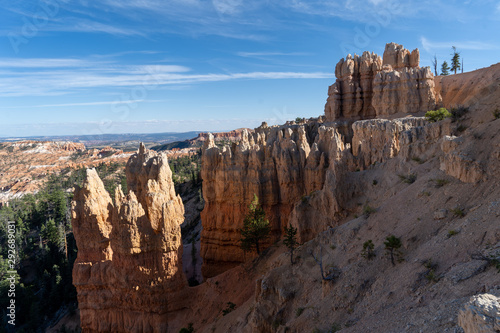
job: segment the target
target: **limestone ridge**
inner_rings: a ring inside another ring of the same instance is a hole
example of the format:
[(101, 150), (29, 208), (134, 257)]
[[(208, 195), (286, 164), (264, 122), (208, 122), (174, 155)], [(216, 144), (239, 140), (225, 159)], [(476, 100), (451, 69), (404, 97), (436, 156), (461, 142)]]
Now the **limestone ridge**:
[(201, 255), (203, 259), (202, 271), (205, 277), (214, 276), (248, 259), (239, 247), (240, 231), (243, 219), (254, 193), (258, 195), (271, 223), (274, 240), (279, 239), (281, 233), (289, 224), (297, 228), (300, 242), (311, 240), (320, 232), (336, 225), (351, 207), (350, 199), (356, 194), (364, 190), (357, 187), (354, 171), (366, 169), (375, 163), (380, 163), (395, 157), (407, 160), (413, 157), (431, 153), (429, 148), (440, 140), (442, 136), (450, 134), (449, 123), (430, 124), (422, 117), (410, 117), (402, 119), (389, 120), (375, 119), (355, 122), (350, 126), (345, 122), (324, 123), (318, 118), (302, 124), (277, 126), (261, 126), (252, 133), (244, 132), (240, 143), (220, 148), (216, 147), (210, 136), (203, 147), (201, 172), (205, 207), (201, 215), (203, 226), (201, 237)]
[(175, 194), (171, 171), (166, 156), (149, 151), (141, 144), (139, 152), (132, 156), (126, 166), (127, 181), (130, 192), (125, 195), (119, 187), (115, 192), (113, 201), (106, 191), (102, 182), (94, 169), (89, 169), (83, 187), (76, 189), (72, 207), (72, 220), (75, 238), (79, 249), (73, 272), (73, 280), (77, 290), (83, 332), (104, 332), (117, 331), (140, 332), (144, 331), (163, 332), (168, 328), (166, 315), (176, 306), (169, 301), (169, 293), (182, 289), (187, 284), (182, 271), (182, 247), (180, 225), (183, 221), (184, 208), (180, 196)]
[(420, 57), (418, 48), (411, 52), (400, 45), (393, 43), (388, 43), (385, 48), (383, 59), (374, 53), (364, 52), (362, 56), (350, 55), (338, 62), (335, 69), (336, 82), (329, 87), (327, 102), (325, 106), (325, 114), (328, 121), (343, 119), (359, 120), (400, 113), (416, 113), (433, 109), (439, 100), (439, 96), (435, 92), (434, 77), (429, 67), (419, 68)]

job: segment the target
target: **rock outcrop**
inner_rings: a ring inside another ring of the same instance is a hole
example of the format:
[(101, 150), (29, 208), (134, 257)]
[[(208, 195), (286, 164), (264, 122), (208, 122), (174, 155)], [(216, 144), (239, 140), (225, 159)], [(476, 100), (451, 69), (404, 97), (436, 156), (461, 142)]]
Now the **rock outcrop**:
[(471, 157), (466, 155), (467, 153), (460, 151), (459, 145), (463, 144), (464, 139), (460, 137), (455, 137), (445, 136), (442, 140), (441, 148), (444, 154), (441, 159), (440, 169), (450, 175), (466, 183), (475, 183), (481, 180), (484, 176), (483, 170), (480, 164)]
[(203, 226), (201, 238), (201, 255), (204, 261), (202, 269), (205, 277), (214, 276), (244, 261), (245, 255), (239, 245), (242, 222), (254, 194), (258, 196), (269, 219), (272, 229), (272, 240), (276, 240), (288, 223), (288, 217), (296, 201), (307, 194), (320, 189), (324, 183), (325, 171), (328, 165), (328, 150), (330, 143), (318, 133), (319, 122), (306, 125), (263, 127), (257, 128), (253, 134), (244, 130), (241, 143), (219, 148), (215, 146), (212, 135), (206, 142), (203, 150), (201, 175), (203, 180), (203, 193), (205, 201), (205, 207), (201, 215)]
[(205, 132), (199, 133), (197, 137), (189, 141), (192, 143), (200, 142), (204, 142), (208, 139), (210, 134), (212, 134), (213, 138), (215, 142), (222, 141), (230, 141), (232, 142), (241, 140), (243, 131), (245, 130), (248, 131), (252, 131), (251, 129), (247, 128), (242, 128), (238, 129), (226, 132), (218, 132), (212, 133)]
[(388, 43), (385, 48), (383, 59), (374, 53), (364, 52), (362, 56), (354, 55), (348, 55), (345, 59), (341, 59), (336, 66), (335, 73), (337, 80), (328, 90), (328, 98), (325, 107), (325, 114), (329, 122), (340, 119), (350, 119), (357, 120), (402, 113), (416, 113), (433, 109), (440, 98), (436, 94), (433, 74), (429, 67), (419, 68), (419, 52), (417, 48), (411, 52), (405, 49), (400, 45), (393, 43)]
[(465, 333), (494, 333), (500, 331), (500, 298), (490, 294), (482, 294), (480, 295), (476, 295), (471, 297), (470, 301), (465, 304), (464, 308), (460, 311), (458, 319), (460, 325), (463, 329)]
[(203, 193), (206, 205), (201, 215), (203, 226), (201, 241), (202, 270), (204, 277), (214, 276), (248, 259), (240, 248), (240, 229), (253, 194), (257, 194), (270, 221), (273, 235), (272, 240), (277, 240), (289, 224), (298, 229), (298, 238), (300, 242), (308, 241), (329, 227), (335, 226), (350, 207), (349, 201), (355, 194), (364, 191), (356, 186), (354, 171), (367, 169), (375, 163), (381, 163), (397, 156), (404, 160), (426, 153), (432, 154), (429, 148), (438, 143), (442, 136), (450, 134), (449, 123), (429, 124), (423, 117), (409, 117), (395, 120), (374, 119), (355, 122), (349, 126), (349, 122), (322, 123), (318, 121), (310, 121), (300, 125), (260, 127), (253, 133), (244, 132), (242, 141), (229, 147), (217, 148), (210, 137), (203, 149), (201, 174), (203, 181)]
[(118, 187), (112, 200), (94, 169), (87, 170), (87, 175), (83, 187), (76, 189), (72, 209), (72, 222), (76, 241), (79, 249), (73, 272), (73, 282), (77, 289), (82, 328), (84, 332), (109, 332), (113, 331), (142, 332), (165, 332), (168, 328), (167, 315), (177, 307), (170, 294), (181, 289), (187, 284), (182, 270), (182, 247), (180, 225), (183, 221), (184, 208), (180, 197), (175, 194), (171, 171), (165, 155), (147, 151), (142, 144), (139, 152), (131, 157), (127, 164), (126, 170), (129, 193), (125, 194)]

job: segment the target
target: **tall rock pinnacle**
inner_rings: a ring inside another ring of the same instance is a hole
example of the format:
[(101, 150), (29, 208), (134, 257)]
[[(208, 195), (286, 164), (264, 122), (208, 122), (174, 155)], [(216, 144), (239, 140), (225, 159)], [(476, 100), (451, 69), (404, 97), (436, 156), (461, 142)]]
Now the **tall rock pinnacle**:
[(73, 280), (77, 289), (82, 328), (84, 332), (107, 332), (116, 331), (139, 332), (163, 332), (168, 328), (169, 294), (183, 288), (186, 284), (182, 268), (182, 247), (180, 226), (184, 218), (184, 208), (180, 196), (175, 194), (171, 171), (166, 156), (149, 151), (141, 144), (139, 151), (131, 157), (126, 166), (126, 171), (129, 193), (124, 194), (120, 188), (116, 189), (113, 201), (106, 191), (102, 182), (94, 169), (88, 170), (83, 187), (76, 189), (72, 209), (72, 220), (76, 242), (79, 249), (73, 272)]

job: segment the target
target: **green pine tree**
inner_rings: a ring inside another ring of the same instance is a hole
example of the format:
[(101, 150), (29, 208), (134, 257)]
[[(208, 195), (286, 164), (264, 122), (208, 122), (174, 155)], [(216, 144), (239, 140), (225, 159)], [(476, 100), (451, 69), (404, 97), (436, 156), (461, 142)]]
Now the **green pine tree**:
[(461, 67), (460, 60), (460, 53), (458, 53), (455, 46), (452, 47), (453, 50), (451, 64), (451, 71), (455, 71), (454, 72), (455, 75), (457, 72), (458, 69), (459, 71)]
[(49, 244), (60, 250), (63, 249), (64, 245), (64, 235), (60, 227), (57, 226), (53, 218), (46, 221), (46, 222), (41, 228), (41, 235), (43, 239), (47, 240)]
[(241, 248), (245, 251), (249, 251), (255, 248), (258, 255), (260, 255), (260, 248), (261, 242), (267, 239), (270, 235), (270, 225), (266, 217), (264, 210), (260, 206), (258, 197), (254, 193), (254, 198), (252, 202), (249, 206), (249, 212), (245, 217), (243, 223), (243, 228), (240, 229), (241, 235)]
[(385, 242), (384, 243), (386, 251), (389, 253), (392, 265), (394, 266), (395, 265), (395, 261), (394, 260), (395, 254), (399, 256), (399, 249), (402, 245), (401, 239), (393, 235), (387, 237)]
[(450, 68), (447, 62), (445, 60), (442, 64), (441, 69), (441, 75), (445, 76), (450, 74), (449, 73)]
[(296, 237), (297, 233), (297, 228), (295, 228), (290, 225), (290, 226), (285, 229), (285, 238), (283, 241), (284, 245), (290, 250), (290, 258), (292, 266), (294, 264), (293, 257), (293, 253), (298, 244)]
[(363, 249), (361, 253), (361, 255), (365, 258), (369, 260), (373, 259), (376, 255), (374, 249), (374, 244), (372, 240), (367, 240), (363, 245)]

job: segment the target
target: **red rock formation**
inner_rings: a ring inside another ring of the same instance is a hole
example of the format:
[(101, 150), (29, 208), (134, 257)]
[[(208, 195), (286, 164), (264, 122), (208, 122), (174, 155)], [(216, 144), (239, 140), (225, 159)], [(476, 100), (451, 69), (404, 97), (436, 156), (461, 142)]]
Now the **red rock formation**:
[(203, 226), (201, 241), (201, 255), (203, 259), (202, 273), (206, 277), (214, 276), (244, 261), (245, 256), (239, 245), (242, 222), (254, 194), (258, 196), (266, 212), (272, 227), (273, 239), (277, 238), (288, 223), (288, 216), (295, 202), (308, 193), (320, 189), (324, 181), (324, 173), (328, 163), (328, 156), (325, 152), (331, 144), (318, 133), (319, 122), (306, 125), (300, 125), (276, 127), (259, 127), (253, 134), (244, 130), (241, 142), (230, 147), (218, 148), (210, 135), (204, 147), (202, 158), (203, 193), (206, 205), (201, 215)]
[(58, 174), (65, 170), (96, 166), (102, 163), (125, 163), (131, 154), (129, 153), (124, 154), (119, 150), (109, 149), (106, 154), (90, 154), (83, 144), (66, 141), (59, 142), (45, 141), (17, 141), (19, 142), (0, 143), (0, 201), (7, 201), (12, 198), (19, 197), (27, 193), (36, 193), (44, 184), (50, 174)]
[(335, 72), (337, 79), (336, 83), (329, 87), (327, 102), (325, 108), (325, 114), (328, 120), (333, 120), (342, 118), (359, 119), (366, 117), (375, 117), (375, 111), (371, 103), (373, 92), (373, 82), (375, 75), (382, 69), (382, 59), (374, 53), (364, 52), (361, 57), (348, 55), (345, 59), (341, 59), (336, 65)]
[(73, 281), (77, 289), (82, 328), (84, 332), (109, 332), (113, 331), (140, 332), (165, 332), (168, 327), (167, 314), (176, 306), (171, 304), (170, 293), (180, 290), (187, 284), (182, 269), (182, 248), (180, 226), (183, 220), (184, 209), (180, 197), (175, 195), (171, 172), (165, 155), (147, 151), (142, 144), (139, 152), (131, 157), (126, 168), (129, 191), (127, 195), (123, 194), (120, 188), (116, 190), (114, 200), (111, 200), (95, 170), (87, 170), (87, 176), (83, 188), (76, 189), (72, 208), (72, 220), (76, 242), (79, 249), (73, 272)]
[[(218, 132), (212, 133), (215, 142), (216, 141), (220, 141), (224, 140), (231, 141), (238, 141), (242, 138), (242, 133), (244, 130), (251, 131), (253, 130), (246, 128), (240, 128), (242, 129), (238, 129), (227, 132)], [(198, 134), (198, 137), (190, 141), (198, 141), (205, 142), (208, 138), (210, 133), (203, 132)]]
[(373, 119), (354, 122), (351, 126), (340, 122), (323, 124), (319, 122), (309, 122), (303, 125), (294, 125), (257, 128), (253, 134), (244, 133), (240, 144), (218, 149), (210, 138), (203, 150), (201, 175), (203, 179), (203, 192), (206, 205), (201, 215), (203, 226), (201, 237), (202, 272), (205, 277), (214, 276), (248, 259), (240, 248), (239, 244), (242, 222), (254, 193), (258, 195), (271, 223), (274, 239), (278, 239), (284, 228), (290, 224), (298, 229), (299, 242), (308, 241), (329, 227), (336, 225), (345, 212), (355, 208), (348, 202), (360, 190), (352, 185), (356, 183), (354, 171), (367, 169), (375, 163), (381, 163), (397, 156), (405, 160), (418, 156), (435, 144), (445, 135), (450, 135), (449, 121), (431, 125), (423, 118), (410, 117), (392, 120)]
[(361, 57), (348, 55), (337, 64), (335, 72), (337, 79), (335, 83), (329, 87), (327, 102), (325, 106), (325, 114), (329, 122), (339, 119), (364, 119), (400, 113), (414, 113), (431, 110), (435, 107), (437, 100), (433, 75), (429, 67), (419, 68), (419, 53), (418, 48), (411, 52), (405, 49), (400, 45), (393, 43), (386, 44), (383, 60), (374, 53), (364, 52)]

